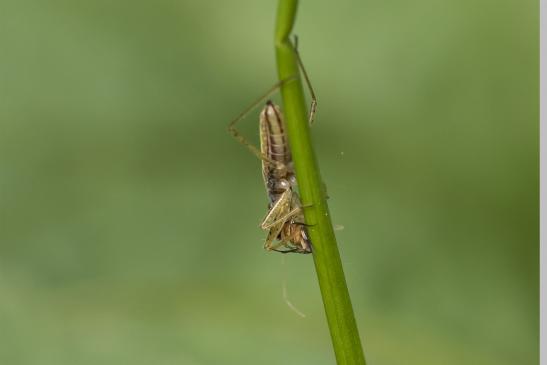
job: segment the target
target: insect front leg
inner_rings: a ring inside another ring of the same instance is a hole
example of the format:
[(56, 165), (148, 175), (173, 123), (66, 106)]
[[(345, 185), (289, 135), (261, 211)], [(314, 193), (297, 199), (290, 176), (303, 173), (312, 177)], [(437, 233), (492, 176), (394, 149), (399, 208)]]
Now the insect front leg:
[(281, 195), (274, 203), (263, 220), (260, 225), (261, 228), (266, 230), (279, 223), (279, 218), (286, 214), (290, 210), (290, 206), (292, 199), (292, 189), (287, 189)]
[[(274, 251), (282, 253), (296, 252), (297, 248), (293, 247), (290, 241), (290, 237), (285, 237), (284, 232), (283, 234), (284, 230), (285, 222), (279, 224), (271, 229), (268, 235), (265, 243), (264, 248), (269, 251)], [(278, 242), (274, 242), (279, 238), (280, 238)], [(285, 250), (281, 250), (280, 248), (285, 248)]]
[(287, 213), (281, 216), (270, 224), (262, 228), (266, 229), (270, 228), (272, 226), (277, 224), (281, 224), (286, 222), (300, 213), (301, 213), (301, 207), (296, 207), (291, 210)]
[(264, 248), (269, 251), (272, 250), (276, 250), (277, 247), (279, 247), (279, 243), (274, 243), (281, 232), (283, 228), (284, 224), (283, 222), (272, 227), (269, 231), (264, 244)]
[(295, 196), (297, 200), (298, 199), (296, 194), (289, 188), (283, 193), (273, 205), (262, 222), (260, 226), (263, 229), (268, 229), (279, 224), (282, 224), (301, 213), (302, 209), (300, 205), (295, 203)]

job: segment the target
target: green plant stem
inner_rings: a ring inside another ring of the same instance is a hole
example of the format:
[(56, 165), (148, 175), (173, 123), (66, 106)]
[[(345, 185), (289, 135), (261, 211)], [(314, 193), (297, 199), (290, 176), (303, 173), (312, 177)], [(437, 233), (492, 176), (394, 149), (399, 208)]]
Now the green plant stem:
[[(313, 246), (313, 256), (336, 359), (338, 364), (366, 364), (343, 271), (342, 265), (326, 200), (326, 194), (312, 146), (307, 117), (307, 108), (300, 77), (282, 84), (281, 89), (288, 134), (301, 197), (304, 206), (306, 222), (311, 225), (308, 230)], [(294, 23), (298, 0), (279, 0), (275, 35), (275, 45), (279, 80), (286, 80), (299, 74), (297, 55), (289, 38)]]

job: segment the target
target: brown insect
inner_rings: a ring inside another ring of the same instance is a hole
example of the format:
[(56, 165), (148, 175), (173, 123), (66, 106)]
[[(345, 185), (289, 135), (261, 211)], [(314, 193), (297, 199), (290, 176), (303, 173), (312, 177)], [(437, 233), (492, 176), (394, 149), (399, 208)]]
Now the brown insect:
[[(269, 100), (261, 111), (259, 120), (260, 150), (245, 139), (235, 128), (235, 124), (242, 119), (257, 105), (280, 87), (282, 83), (295, 79), (291, 78), (280, 82), (273, 86), (265, 95), (261, 97), (229, 124), (228, 130), (237, 140), (251, 150), (262, 162), (262, 174), (269, 200), (268, 212), (259, 227), (268, 232), (264, 245), (265, 250), (287, 253), (291, 252), (307, 254), (312, 252), (312, 245), (307, 232), (303, 212), (303, 207), (297, 191), (297, 181), (293, 166), (285, 124), (280, 108)], [(315, 114), (316, 100), (315, 95), (297, 52), (298, 61), (303, 73), (312, 97), (309, 120), (311, 124)]]
[(301, 201), (296, 191), (297, 182), (292, 163), (291, 154), (286, 134), (284, 121), (279, 107), (268, 101), (260, 115), (260, 130), (261, 152), (268, 159), (262, 159), (262, 169), (263, 177), (269, 199), (269, 211), (260, 226), (265, 230), (269, 230), (264, 246), (268, 250), (273, 250), (281, 252), (311, 253), (311, 244), (306, 231)]

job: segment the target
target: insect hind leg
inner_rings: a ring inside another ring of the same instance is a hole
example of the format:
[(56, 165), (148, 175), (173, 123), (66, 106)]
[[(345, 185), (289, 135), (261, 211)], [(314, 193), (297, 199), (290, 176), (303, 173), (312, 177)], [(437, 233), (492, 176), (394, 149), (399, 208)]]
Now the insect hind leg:
[(229, 123), (227, 128), (229, 133), (240, 143), (246, 147), (256, 156), (261, 160), (269, 162), (269, 163), (278, 164), (278, 163), (274, 161), (263, 155), (259, 149), (245, 138), (235, 127), (237, 123), (243, 119), (255, 108), (275, 92), (285, 83), (296, 79), (296, 76), (295, 76), (276, 82), (271, 88), (252, 103), (245, 109), (233, 120)]
[(303, 75), (310, 94), (311, 100), (310, 110), (308, 120), (309, 125), (314, 124), (317, 105), (317, 99), (309, 77), (303, 64), (303, 62), (298, 51), (298, 39), (297, 35), (294, 35), (294, 45), (293, 47), (298, 63)]

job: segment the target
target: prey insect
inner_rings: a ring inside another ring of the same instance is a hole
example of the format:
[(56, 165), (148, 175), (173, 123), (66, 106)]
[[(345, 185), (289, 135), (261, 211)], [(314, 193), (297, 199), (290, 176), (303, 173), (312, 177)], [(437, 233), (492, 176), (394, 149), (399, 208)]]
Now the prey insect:
[(269, 230), (264, 247), (268, 250), (273, 250), (281, 252), (311, 253), (311, 244), (307, 233), (300, 199), (296, 191), (297, 182), (292, 163), (291, 154), (285, 130), (284, 120), (279, 107), (268, 101), (260, 115), (260, 129), (261, 153), (269, 159), (262, 159), (262, 169), (263, 177), (269, 199), (269, 211), (260, 226), (265, 230)]
[[(235, 128), (235, 124), (242, 119), (255, 107), (274, 92), (285, 82), (293, 81), (295, 77), (276, 83), (266, 94), (261, 97), (229, 124), (228, 130), (238, 141), (246, 146), (262, 161), (262, 174), (269, 201), (268, 212), (259, 227), (268, 232), (264, 245), (265, 250), (286, 253), (298, 253), (307, 254), (312, 252), (312, 245), (306, 227), (301, 200), (297, 192), (297, 181), (295, 173), (283, 116), (279, 106), (268, 100), (261, 112), (259, 120), (260, 150), (245, 139)], [(314, 119), (316, 104), (316, 98), (295, 46), (295, 52), (312, 98), (309, 120), (311, 125)]]

